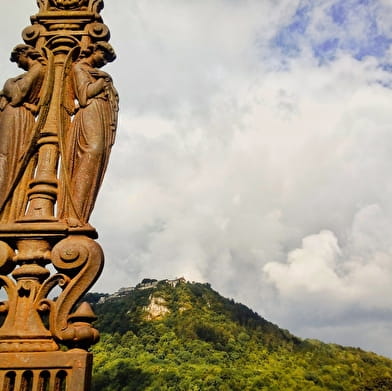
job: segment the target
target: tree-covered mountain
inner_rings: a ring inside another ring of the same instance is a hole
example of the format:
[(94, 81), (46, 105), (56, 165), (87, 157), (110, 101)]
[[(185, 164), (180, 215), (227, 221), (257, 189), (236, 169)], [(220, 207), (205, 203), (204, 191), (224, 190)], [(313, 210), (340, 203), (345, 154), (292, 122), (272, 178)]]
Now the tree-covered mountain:
[(349, 348), (312, 340), (303, 340), (267, 321), (245, 306), (222, 297), (207, 284), (185, 282), (181, 280), (176, 282), (145, 280), (136, 288), (111, 297), (100, 294), (88, 294), (87, 299), (93, 306), (98, 318), (96, 326), (101, 332), (101, 341), (94, 348), (93, 391), (182, 390), (238, 391), (251, 390), (278, 391), (318, 391), (325, 390), (348, 391), (383, 391), (392, 390), (392, 360), (354, 348)]

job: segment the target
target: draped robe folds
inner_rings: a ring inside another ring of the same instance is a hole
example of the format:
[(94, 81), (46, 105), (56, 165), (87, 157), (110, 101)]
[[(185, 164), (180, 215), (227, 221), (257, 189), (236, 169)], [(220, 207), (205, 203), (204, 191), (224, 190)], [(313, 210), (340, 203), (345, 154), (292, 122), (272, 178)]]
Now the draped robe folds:
[(24, 156), (29, 153), (28, 149), (32, 139), (35, 122), (35, 116), (27, 106), (32, 105), (38, 106), (40, 94), (45, 74), (45, 68), (41, 63), (37, 62), (25, 73), (17, 77), (7, 80), (3, 89), (1, 99), (6, 101), (5, 107), (0, 112), (0, 221), (4, 223), (7, 222), (12, 222), (22, 216), (27, 203), (27, 189), (28, 183), (31, 179), (34, 169), (34, 157), (31, 158), (27, 165), (23, 165)]
[[(59, 202), (59, 219), (67, 220), (70, 225), (83, 225), (87, 223), (94, 206), (96, 198), (106, 170), (110, 153), (114, 140), (117, 117), (117, 94), (108, 75), (82, 61), (73, 65), (73, 73), (74, 91), (80, 107), (72, 121), (69, 132), (63, 141), (65, 145), (65, 155), (63, 159), (64, 179), (65, 188), (62, 195), (64, 199)], [(89, 87), (101, 77), (106, 78), (103, 89), (93, 96), (89, 96)]]

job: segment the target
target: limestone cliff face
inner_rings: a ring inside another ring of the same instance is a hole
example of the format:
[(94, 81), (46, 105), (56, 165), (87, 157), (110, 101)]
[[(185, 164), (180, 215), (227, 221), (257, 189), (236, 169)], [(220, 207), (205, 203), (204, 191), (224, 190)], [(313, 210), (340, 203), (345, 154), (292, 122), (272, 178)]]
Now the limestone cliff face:
[(162, 319), (165, 315), (169, 313), (170, 311), (167, 306), (166, 300), (164, 298), (160, 297), (156, 297), (150, 296), (150, 304), (146, 307), (144, 308), (145, 312), (145, 319), (148, 320), (153, 320)]

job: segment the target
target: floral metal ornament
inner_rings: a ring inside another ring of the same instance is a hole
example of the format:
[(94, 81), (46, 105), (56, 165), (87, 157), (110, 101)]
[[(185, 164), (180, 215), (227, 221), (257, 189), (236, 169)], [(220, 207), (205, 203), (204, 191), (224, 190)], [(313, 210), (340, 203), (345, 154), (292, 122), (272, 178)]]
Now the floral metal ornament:
[[(0, 94), (0, 289), (6, 293), (7, 299), (0, 303), (0, 391), (11, 390), (18, 391), (59, 390), (78, 391), (87, 390), (91, 373), (91, 354), (87, 351), (99, 338), (99, 333), (91, 324), (96, 318), (89, 304), (79, 301), (98, 278), (103, 268), (104, 256), (101, 248), (96, 241), (97, 233), (89, 221), (107, 166), (117, 127), (118, 95), (110, 75), (100, 68), (117, 57), (109, 42), (110, 34), (99, 13), (103, 6), (102, 0), (38, 0), (39, 13), (31, 17), (32, 23), (22, 34), (25, 43), (17, 45), (11, 54), (11, 59), (23, 72), (5, 82)], [(60, 288), (60, 292), (55, 299), (52, 292)], [(62, 346), (70, 350), (66, 352), (61, 351)]]

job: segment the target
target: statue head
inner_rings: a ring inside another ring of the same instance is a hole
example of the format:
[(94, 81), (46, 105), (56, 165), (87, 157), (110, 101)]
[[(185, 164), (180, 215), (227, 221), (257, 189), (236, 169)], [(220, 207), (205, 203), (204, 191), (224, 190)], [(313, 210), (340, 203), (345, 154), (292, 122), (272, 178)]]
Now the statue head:
[(29, 66), (28, 67), (29, 61), (27, 59), (36, 60), (43, 63), (44, 59), (39, 51), (29, 45), (24, 44), (20, 44), (15, 47), (11, 53), (10, 61), (17, 63), (19, 67), (27, 71)]
[(99, 68), (103, 66), (107, 63), (115, 60), (116, 56), (115, 52), (113, 48), (108, 42), (104, 41), (100, 41), (90, 45), (85, 49), (81, 51), (80, 58), (92, 58), (93, 66)]
[(106, 62), (111, 62), (115, 60), (116, 59), (116, 55), (114, 50), (113, 48), (108, 42), (104, 41), (100, 41), (95, 44), (95, 51), (102, 51), (104, 55)]

